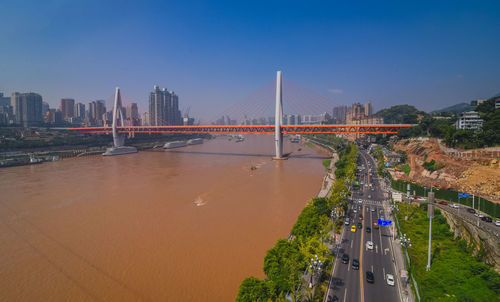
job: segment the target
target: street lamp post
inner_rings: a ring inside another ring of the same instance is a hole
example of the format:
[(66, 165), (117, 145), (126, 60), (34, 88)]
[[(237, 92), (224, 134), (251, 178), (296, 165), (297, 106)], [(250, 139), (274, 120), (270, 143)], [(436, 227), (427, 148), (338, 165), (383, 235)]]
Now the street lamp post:
[(316, 257), (310, 259), (310, 263), (309, 267), (311, 271), (309, 288), (313, 288), (313, 283), (314, 275), (315, 275), (317, 271), (319, 271), (323, 263), (324, 262), (320, 260), (317, 255), (313, 255)]

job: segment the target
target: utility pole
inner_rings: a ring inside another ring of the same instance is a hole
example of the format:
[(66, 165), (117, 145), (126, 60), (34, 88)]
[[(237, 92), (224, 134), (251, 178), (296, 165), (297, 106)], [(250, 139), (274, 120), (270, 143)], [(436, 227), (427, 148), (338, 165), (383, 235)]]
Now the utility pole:
[(426, 270), (429, 271), (431, 267), (431, 252), (432, 232), (432, 219), (434, 215), (434, 204), (433, 206), (434, 200), (434, 193), (431, 187), (431, 191), (429, 192), (428, 199), (428, 207), (429, 227), (429, 231), (428, 252), (428, 260)]
[(407, 214), (405, 218), (405, 220), (408, 220), (409, 214), (410, 198), (410, 185), (411, 184), (407, 183), (407, 202), (408, 200), (407, 209)]

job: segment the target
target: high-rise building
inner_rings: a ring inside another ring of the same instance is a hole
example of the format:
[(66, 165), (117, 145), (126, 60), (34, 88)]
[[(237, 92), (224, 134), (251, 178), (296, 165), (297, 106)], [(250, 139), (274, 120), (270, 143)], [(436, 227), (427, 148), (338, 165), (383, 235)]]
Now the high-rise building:
[(369, 117), (373, 115), (373, 109), (370, 101), (367, 101), (364, 106), (365, 106), (364, 111), (366, 116)]
[(34, 93), (20, 93), (16, 92), (11, 94), (11, 105), (12, 105), (16, 123), (21, 124), (26, 127), (31, 126), (37, 125), (41, 124), (43, 120), (42, 113), (42, 99), (41, 95)]
[(72, 117), (74, 117), (75, 109), (75, 100), (73, 99), (68, 98), (64, 98), (60, 100), (60, 110), (62, 114), (63, 120), (66, 120)]
[(132, 126), (138, 126), (140, 125), (140, 121), (137, 103), (132, 103), (126, 107), (126, 120), (128, 121), (127, 125), (128, 124)]
[(181, 114), (179, 110), (179, 104), (178, 97), (173, 91), (169, 91), (165, 88), (161, 89), (155, 84), (153, 92), (150, 93), (149, 98), (149, 121), (152, 126), (171, 125), (182, 125)]
[(4, 94), (5, 93), (0, 93), (0, 106), (5, 106), (10, 105), (10, 99), (9, 97), (5, 97)]
[(89, 111), (88, 109), (89, 115), (88, 117), (91, 125), (103, 125), (103, 116), (106, 112), (105, 102), (102, 100), (96, 100), (98, 101), (93, 101), (89, 103)]
[(144, 112), (142, 115), (142, 124), (140, 125), (145, 126), (150, 126), (150, 122), (149, 120), (150, 116), (149, 112)]
[(85, 104), (81, 103), (77, 103), (75, 107), (75, 114), (74, 116), (83, 120), (86, 116), (85, 115)]
[(42, 116), (45, 116), (48, 111), (49, 111), (50, 107), (48, 103), (46, 102), (42, 102)]
[(340, 123), (342, 124), (346, 122), (347, 113), (349, 109), (349, 107), (345, 105), (341, 105), (333, 108), (333, 119), (334, 119), (336, 123)]
[(4, 97), (4, 93), (0, 93), (0, 124), (9, 124), (14, 119), (13, 112), (11, 104), (10, 99), (9, 97)]

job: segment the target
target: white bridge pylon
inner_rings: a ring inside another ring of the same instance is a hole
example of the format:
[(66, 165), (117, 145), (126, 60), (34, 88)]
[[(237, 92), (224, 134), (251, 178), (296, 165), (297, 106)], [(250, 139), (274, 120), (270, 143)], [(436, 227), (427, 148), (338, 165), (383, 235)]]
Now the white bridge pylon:
[(277, 71), (276, 86), (276, 95), (275, 118), (275, 151), (276, 151), (274, 159), (283, 159), (283, 134), (281, 130), (281, 126), (283, 123), (283, 119), (282, 96), (282, 71)]
[(124, 127), (124, 120), (122, 106), (121, 96), (119, 87), (116, 87), (113, 111), (112, 131), (113, 137), (113, 147), (107, 149), (105, 153), (102, 154), (105, 156), (119, 155), (123, 154), (136, 153), (137, 149), (131, 146), (124, 146), (125, 138), (125, 134), (118, 134), (117, 124), (119, 121), (121, 127)]

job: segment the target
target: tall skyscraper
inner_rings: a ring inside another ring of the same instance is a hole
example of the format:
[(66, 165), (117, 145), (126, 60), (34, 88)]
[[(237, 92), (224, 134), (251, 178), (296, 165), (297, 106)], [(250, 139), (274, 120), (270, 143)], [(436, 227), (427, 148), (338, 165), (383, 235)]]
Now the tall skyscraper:
[(85, 117), (85, 104), (81, 103), (77, 103), (75, 107), (75, 117), (79, 118), (83, 120)]
[(144, 112), (142, 115), (142, 121), (141, 125), (144, 126), (150, 126), (150, 122), (149, 120), (150, 116), (149, 112)]
[(334, 120), (338, 123), (345, 123), (346, 121), (347, 113), (349, 108), (345, 105), (341, 105), (333, 108), (333, 116)]
[(42, 99), (41, 95), (34, 93), (20, 93), (16, 92), (11, 94), (11, 105), (12, 105), (15, 117), (15, 121), (17, 124), (21, 124), (26, 127), (33, 126), (41, 124), (43, 120), (42, 111)]
[(182, 125), (181, 114), (179, 110), (179, 104), (178, 97), (173, 91), (169, 91), (165, 88), (161, 89), (155, 84), (153, 92), (150, 93), (149, 98), (149, 119), (150, 125), (154, 126), (171, 125)]
[(42, 116), (46, 116), (45, 115), (49, 110), (50, 108), (48, 103), (46, 102), (42, 102)]
[(137, 103), (132, 103), (126, 107), (126, 114), (127, 120), (129, 125), (134, 126), (139, 126), (140, 122), (139, 114), (138, 109)]
[(367, 117), (371, 117), (369, 116), (373, 115), (373, 109), (370, 101), (367, 101), (365, 104), (365, 114)]
[(60, 110), (62, 114), (63, 120), (66, 120), (72, 117), (74, 117), (75, 109), (75, 100), (73, 99), (68, 98), (64, 98), (60, 100)]
[(105, 104), (103, 100), (96, 100), (98, 101), (93, 101), (89, 103), (89, 115), (88, 117), (92, 125), (102, 125), (103, 123), (103, 116), (106, 112), (106, 109)]

